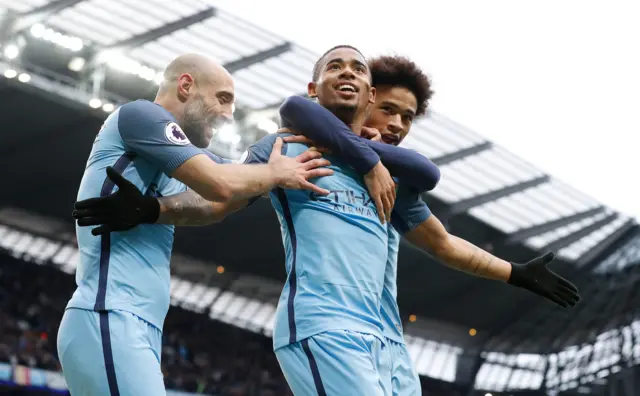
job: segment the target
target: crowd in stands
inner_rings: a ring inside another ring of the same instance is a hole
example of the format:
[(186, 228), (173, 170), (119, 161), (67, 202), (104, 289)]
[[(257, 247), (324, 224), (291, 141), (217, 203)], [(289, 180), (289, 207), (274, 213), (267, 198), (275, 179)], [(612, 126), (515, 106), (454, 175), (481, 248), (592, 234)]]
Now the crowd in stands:
[[(246, 396), (272, 396), (291, 395), (272, 350), (271, 340), (267, 337), (212, 320), (206, 315), (172, 307), (166, 319), (163, 335), (162, 368), (167, 389), (171, 389), (213, 395)], [(50, 266), (28, 263), (0, 253), (0, 362), (23, 365), (29, 367), (55, 371), (61, 370), (56, 351), (57, 330), (66, 304), (75, 288), (74, 277)]]
[[(272, 350), (271, 338), (211, 319), (205, 314), (197, 313), (171, 306), (165, 322), (163, 334), (162, 367), (166, 388), (175, 390), (219, 396), (292, 396)], [(57, 330), (67, 302), (75, 289), (75, 277), (49, 265), (39, 265), (16, 259), (0, 252), (0, 362), (53, 371), (61, 371), (56, 348)], [(445, 392), (431, 391), (423, 393), (433, 396), (457, 396), (463, 394), (452, 388), (452, 384), (438, 384), (422, 376), (423, 389), (439, 389)], [(41, 390), (12, 388), (8, 391), (0, 382), (0, 394), (8, 394), (32, 396), (48, 394)]]

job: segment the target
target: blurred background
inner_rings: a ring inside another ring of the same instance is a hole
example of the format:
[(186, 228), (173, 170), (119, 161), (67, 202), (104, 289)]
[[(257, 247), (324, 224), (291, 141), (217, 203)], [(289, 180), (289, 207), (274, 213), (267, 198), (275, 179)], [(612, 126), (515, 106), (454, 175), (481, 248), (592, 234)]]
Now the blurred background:
[[(288, 95), (303, 94), (317, 56), (331, 45), (356, 42), (308, 42), (309, 30), (287, 37), (266, 30), (250, 9), (252, 23), (240, 17), (242, 7), (194, 0), (1, 0), (0, 7), (0, 171), (3, 181), (0, 191), (0, 393), (20, 395), (66, 394), (66, 386), (56, 354), (56, 333), (66, 302), (75, 288), (74, 277), (78, 256), (71, 210), (91, 144), (104, 119), (120, 105), (134, 99), (154, 97), (162, 68), (181, 52), (204, 53), (222, 62), (236, 79), (236, 123), (219, 131), (208, 149), (226, 158), (238, 158), (249, 144), (278, 129), (277, 107)], [(399, 266), (399, 298), (408, 346), (421, 377), (424, 395), (640, 395), (640, 228), (636, 217), (623, 213), (556, 177), (548, 161), (543, 168), (531, 164), (544, 162), (545, 151), (525, 159), (460, 123), (435, 109), (415, 124), (404, 145), (428, 156), (442, 168), (441, 185), (423, 198), (450, 231), (510, 261), (524, 262), (548, 249), (559, 253), (553, 269), (579, 286), (583, 300), (574, 310), (562, 310), (535, 296), (498, 283), (481, 280), (447, 269), (406, 243), (402, 245)], [(169, 394), (244, 395), (290, 395), (272, 351), (271, 335), (276, 304), (285, 276), (279, 225), (268, 201), (263, 200), (213, 227), (177, 229), (172, 265), (171, 306), (164, 330), (162, 366)], [(638, 203), (640, 195), (631, 178), (617, 194)], [(634, 170), (604, 167), (612, 174)], [(620, 142), (627, 150), (637, 139)], [(572, 153), (568, 149), (563, 160), (571, 164)]]

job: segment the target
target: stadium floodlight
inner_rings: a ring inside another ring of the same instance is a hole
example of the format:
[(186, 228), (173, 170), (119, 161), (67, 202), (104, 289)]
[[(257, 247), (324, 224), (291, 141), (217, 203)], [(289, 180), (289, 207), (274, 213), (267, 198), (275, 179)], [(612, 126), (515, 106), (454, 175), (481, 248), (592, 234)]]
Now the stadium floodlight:
[(78, 52), (82, 50), (84, 47), (83, 41), (80, 38), (76, 37), (69, 37), (67, 43), (67, 48), (74, 52)]
[(92, 98), (89, 102), (89, 106), (95, 109), (96, 109), (102, 106), (102, 102), (100, 99), (96, 98)]
[(102, 110), (105, 112), (109, 113), (113, 111), (115, 107), (112, 103), (106, 103), (102, 106)]
[(30, 81), (31, 80), (31, 76), (29, 74), (25, 73), (21, 73), (18, 77), (18, 80), (23, 83), (26, 83)]
[(13, 69), (7, 69), (6, 71), (5, 69), (4, 75), (6, 78), (11, 79), (17, 76), (17, 71)]
[(68, 68), (73, 71), (77, 72), (81, 71), (84, 67), (86, 62), (84, 58), (80, 57), (73, 57), (69, 62), (68, 64)]
[(492, 396), (492, 394), (490, 393), (486, 393), (485, 396)]
[(14, 59), (18, 57), (20, 51), (17, 45), (13, 44), (9, 44), (5, 47), (4, 51), (4, 55), (9, 59)]
[(39, 23), (35, 23), (37, 24), (32, 25), (30, 31), (33, 37), (38, 38), (42, 38), (43, 35), (46, 28), (45, 27), (45, 26)]
[(270, 134), (276, 133), (278, 130), (278, 124), (272, 120), (267, 118), (260, 120), (257, 125), (258, 128)]
[(62, 33), (54, 30), (39, 23), (36, 23), (30, 27), (30, 32), (33, 37), (50, 42), (74, 52), (81, 51), (84, 47), (83, 41), (79, 37), (71, 36)]
[(97, 57), (98, 63), (102, 63), (107, 65), (111, 68), (119, 71), (136, 75), (141, 78), (148, 81), (157, 81), (159, 73), (155, 70), (136, 61), (115, 50), (108, 50), (100, 53)]

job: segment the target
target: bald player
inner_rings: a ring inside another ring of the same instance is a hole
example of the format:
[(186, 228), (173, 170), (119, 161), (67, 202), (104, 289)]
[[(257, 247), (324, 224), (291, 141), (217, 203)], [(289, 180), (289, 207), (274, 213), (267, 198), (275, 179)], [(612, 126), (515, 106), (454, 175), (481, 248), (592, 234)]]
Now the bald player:
[[(307, 151), (292, 159), (281, 155), (282, 141), (276, 141), (267, 165), (239, 165), (226, 163), (216, 156), (201, 149), (208, 146), (214, 128), (232, 119), (232, 107), (234, 100), (234, 85), (231, 77), (225, 69), (204, 57), (196, 55), (183, 55), (172, 62), (166, 69), (163, 81), (154, 102), (141, 100), (125, 104), (108, 117), (95, 139), (78, 192), (78, 200), (107, 196), (114, 190), (114, 184), (106, 175), (118, 172), (150, 199), (182, 192), (190, 188), (206, 199), (227, 203), (260, 195), (276, 187), (292, 189), (308, 189), (320, 194), (329, 194), (309, 182), (309, 178), (333, 174), (331, 170), (318, 168), (330, 164), (315, 152)], [(77, 227), (77, 237), (81, 255), (76, 274), (77, 288), (67, 306), (58, 332), (58, 353), (70, 391), (74, 396), (91, 395), (165, 395), (160, 363), (162, 327), (170, 302), (170, 257), (172, 249), (174, 226), (158, 224), (144, 224), (130, 231), (92, 236), (90, 227)]]

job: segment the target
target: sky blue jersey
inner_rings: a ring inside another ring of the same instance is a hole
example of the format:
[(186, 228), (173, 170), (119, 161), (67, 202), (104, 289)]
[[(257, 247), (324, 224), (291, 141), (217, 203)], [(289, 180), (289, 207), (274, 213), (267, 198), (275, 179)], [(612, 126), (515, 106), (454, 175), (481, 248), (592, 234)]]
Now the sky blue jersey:
[(397, 193), (396, 205), (392, 214), (392, 221), (388, 228), (388, 250), (384, 281), (384, 286), (381, 301), (381, 314), (383, 326), (383, 333), (385, 337), (399, 343), (404, 343), (402, 322), (397, 301), (397, 262), (401, 235), (415, 228), (431, 216), (431, 212), (427, 205), (422, 201), (418, 192), (401, 186)]
[[(271, 201), (280, 221), (282, 237), (286, 256), (287, 279), (277, 307), (274, 334), (274, 349), (278, 348), (329, 330), (349, 330), (373, 335), (383, 340), (383, 328), (380, 311), (381, 296), (383, 291), (388, 248), (388, 235), (387, 226), (380, 223), (375, 205), (369, 196), (361, 176), (338, 157), (325, 155), (331, 162), (334, 175), (311, 180), (320, 187), (332, 191), (329, 196), (321, 196), (308, 191), (275, 189), (270, 194)], [(250, 147), (243, 161), (247, 163), (263, 163), (267, 162), (277, 135), (270, 135)], [(283, 154), (294, 158), (308, 148), (301, 144), (284, 144)], [(408, 218), (413, 219), (414, 213), (406, 213), (402, 216), (396, 216), (398, 223)], [(399, 226), (410, 227), (405, 224)]]
[[(127, 232), (116, 232), (97, 237), (91, 234), (92, 227), (77, 227), (76, 232), (81, 255), (76, 274), (77, 288), (67, 306), (98, 311), (121, 310), (133, 313), (161, 330), (169, 305), (170, 270), (169, 266), (173, 240), (174, 227), (170, 225), (152, 224), (142, 224)], [(126, 103), (108, 117), (97, 136), (90, 154), (77, 196), (78, 200), (108, 195), (114, 192), (114, 185), (106, 176), (106, 168), (111, 165), (145, 194), (158, 197), (180, 193), (186, 190), (186, 186), (168, 176), (188, 159), (199, 154), (208, 154), (213, 160), (217, 157), (192, 145), (171, 114), (161, 106), (145, 100)]]

